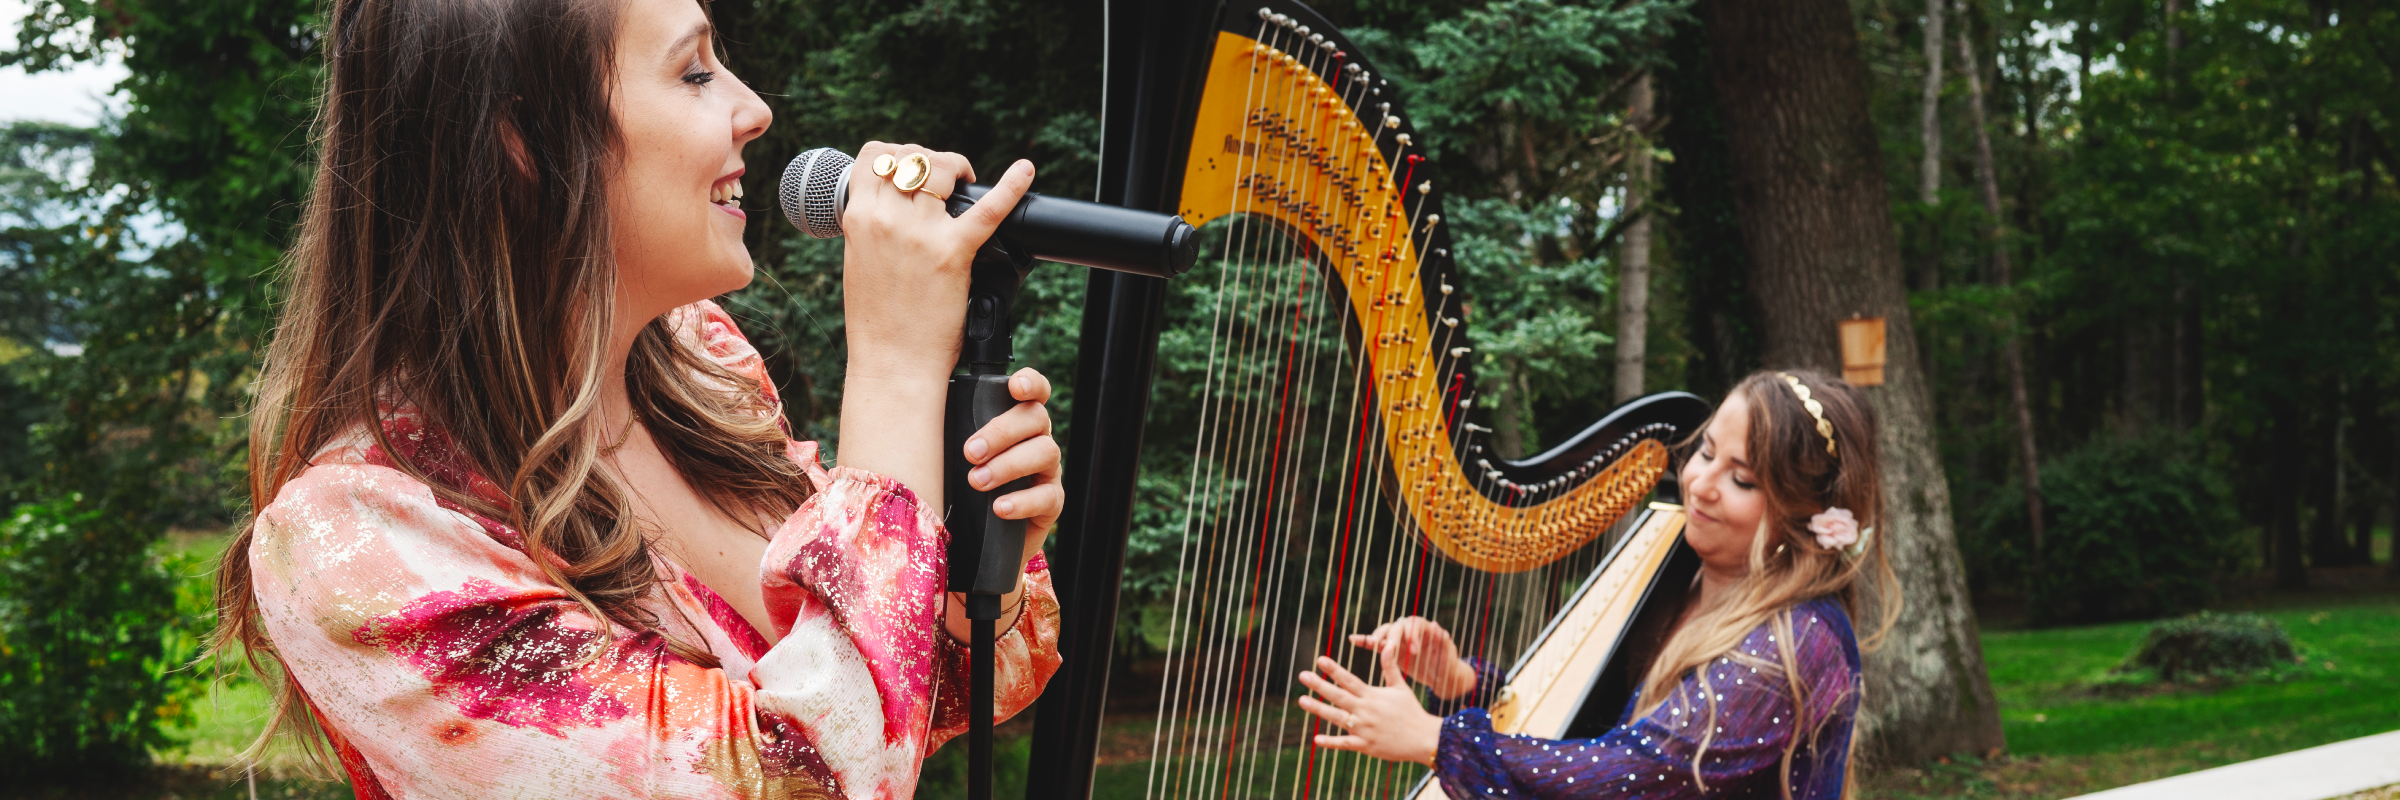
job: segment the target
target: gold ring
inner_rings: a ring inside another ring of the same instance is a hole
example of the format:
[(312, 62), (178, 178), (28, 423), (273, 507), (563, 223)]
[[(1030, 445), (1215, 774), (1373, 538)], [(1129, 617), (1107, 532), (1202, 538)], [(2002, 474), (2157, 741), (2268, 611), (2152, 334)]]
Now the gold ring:
[(912, 193), (922, 188), (930, 176), (930, 161), (923, 153), (913, 153), (899, 159), (891, 178), (895, 187), (904, 193)]
[(888, 153), (884, 153), (877, 156), (872, 163), (872, 171), (877, 177), (888, 178), (893, 174), (896, 164), (895, 157)]

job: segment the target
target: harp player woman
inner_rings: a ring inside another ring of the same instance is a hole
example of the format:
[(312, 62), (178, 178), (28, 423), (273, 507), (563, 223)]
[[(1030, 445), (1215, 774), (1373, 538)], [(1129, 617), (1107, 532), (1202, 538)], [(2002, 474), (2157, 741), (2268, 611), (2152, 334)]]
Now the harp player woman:
[[(848, 364), (838, 469), (820, 465), (815, 444), (791, 441), (761, 359), (711, 297), (743, 287), (753, 276), (740, 205), (743, 150), (771, 121), (764, 103), (721, 65), (705, 9), (693, 0), (332, 0), (316, 181), (290, 263), (290, 291), (259, 387), (252, 439), (254, 520), (220, 566), (218, 641), (279, 672), (278, 726), (332, 749), (361, 797), (910, 797), (924, 753), (966, 728), (965, 620), (942, 593), (942, 398), (961, 340), (970, 256), (1032, 179), (1022, 161), (997, 182), (990, 202), (953, 221), (938, 198), (973, 177), (961, 156), (870, 142), (851, 184), (844, 278)], [(1019, 404), (965, 444), (978, 488), (1033, 475), (1035, 486), (997, 499), (999, 515), (1029, 520), (1026, 576), (1002, 607), (996, 712), (1022, 710), (1056, 667), (1056, 607), (1038, 545), (1062, 504), (1042, 376), (1026, 371), (1012, 379)], [(867, 172), (876, 155), (900, 156), (894, 181)]]
[(1550, 740), (1495, 733), (1483, 708), (1467, 708), (1442, 719), (1423, 709), (1402, 676), (1415, 679), (1452, 705), (1481, 705), (1497, 692), (1499, 675), (1487, 665), (1460, 658), (1450, 636), (1437, 624), (1412, 616), (1350, 639), (1378, 653), (1385, 684), (1372, 686), (1323, 656), (1300, 680), (1323, 697), (1302, 697), (1299, 705), (1345, 733), (1317, 736), (1316, 745), (1430, 765), (1450, 798), (1723, 797), (1828, 799), (1845, 797), (1853, 729), (1862, 690), (1858, 641), (1852, 623), (1863, 581), (1874, 581), (1881, 604), (1870, 646), (1897, 612), (1895, 583), (1874, 531), (1882, 509), (1873, 412), (1854, 388), (1810, 371), (1754, 373), (1732, 390), (1711, 417), (1679, 477), (1688, 516), (1685, 537), (1703, 565), (1615, 728), (1596, 740)]

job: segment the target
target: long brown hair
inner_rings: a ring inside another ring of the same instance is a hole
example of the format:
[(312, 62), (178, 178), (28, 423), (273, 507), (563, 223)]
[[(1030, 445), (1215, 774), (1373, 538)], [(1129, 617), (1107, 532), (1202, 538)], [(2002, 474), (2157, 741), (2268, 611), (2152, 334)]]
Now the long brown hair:
[[(1664, 646), (1644, 677), (1637, 716), (1647, 716), (1667, 701), (1685, 673), (1699, 679), (1709, 718), (1693, 761), (1694, 781), (1706, 790), (1698, 768), (1714, 734), (1716, 706), (1704, 665), (1721, 657), (1779, 676), (1794, 705), (1794, 733), (1781, 762), (1783, 795), (1789, 798), (1791, 762), (1804, 737), (1813, 749), (1819, 720), (1808, 719), (1809, 685), (1799, 673), (1793, 647), (1792, 608), (1819, 597), (1835, 597), (1855, 620), (1866, 612), (1874, 624), (1861, 627), (1860, 648), (1875, 650), (1901, 610), (1899, 588), (1886, 556), (1876, 419), (1872, 408), (1852, 385), (1810, 370), (1753, 372), (1728, 394), (1744, 397), (1748, 409), (1747, 458), (1765, 502), (1759, 534), (1751, 539), (1748, 574), (1696, 613)], [(1830, 508), (1850, 509), (1863, 533), (1864, 549), (1854, 556), (1819, 546), (1807, 526), (1811, 517)], [(1832, 452), (1786, 374), (1806, 385), (1834, 430)], [(1739, 646), (1760, 625), (1769, 625), (1777, 649), (1772, 659), (1750, 655)], [(1861, 581), (1874, 583), (1873, 591), (1860, 592)], [(1862, 601), (1872, 598), (1874, 609), (1862, 609)]]
[[(315, 132), (320, 159), (296, 244), (284, 263), (289, 292), (257, 386), (250, 441), (251, 507), (262, 509), (327, 445), (364, 432), (401, 468), (452, 504), (515, 528), (532, 563), (604, 624), (649, 631), (659, 623), (638, 604), (661, 580), (626, 487), (596, 464), (609, 432), (596, 414), (618, 283), (606, 184), (623, 149), (609, 100), (613, 87), (616, 4), (569, 0), (333, 0), (325, 42), (327, 69)], [(807, 499), (811, 483), (790, 458), (772, 397), (689, 347), (662, 317), (640, 330), (624, 372), (634, 412), (684, 479), (735, 520), (771, 520)], [(295, 727), (316, 754), (315, 722), (257, 618), (245, 525), (218, 567), (216, 650), (244, 649), (250, 665), (279, 686), (276, 729)], [(412, 405), (450, 463), (425, 465), (395, 449), (383, 426), (389, 408)], [(494, 482), (501, 492), (471, 492), (461, 467)], [(714, 663), (692, 644), (671, 642), (678, 653)]]

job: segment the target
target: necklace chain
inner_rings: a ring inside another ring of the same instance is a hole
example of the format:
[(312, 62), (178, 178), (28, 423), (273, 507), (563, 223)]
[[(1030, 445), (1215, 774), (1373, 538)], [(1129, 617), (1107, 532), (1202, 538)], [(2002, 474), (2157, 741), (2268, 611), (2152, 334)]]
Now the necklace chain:
[(634, 426), (639, 420), (639, 414), (630, 414), (627, 421), (615, 443), (602, 447), (599, 452), (600, 457), (612, 457), (629, 442)]

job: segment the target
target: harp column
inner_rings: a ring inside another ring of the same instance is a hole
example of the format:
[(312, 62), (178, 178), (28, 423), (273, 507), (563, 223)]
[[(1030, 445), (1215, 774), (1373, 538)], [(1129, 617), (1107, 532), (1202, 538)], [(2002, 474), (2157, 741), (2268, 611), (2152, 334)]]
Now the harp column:
[[(1064, 482), (1066, 501), (1056, 542), (1047, 555), (1063, 618), (1058, 646), (1063, 662), (1037, 704), (1026, 797), (1080, 799), (1090, 797), (1115, 637), (1119, 581), (1133, 509), (1137, 473), (1115, 466), (1137, 461), (1153, 378), (1166, 285), (1163, 279), (1091, 269), (1084, 309)], [(1175, 214), (1181, 176), (1173, 157), (1188, 148), (1188, 122), (1179, 115), (1195, 64), (1203, 60), (1214, 3), (1150, 0), (1107, 0), (1099, 203)]]

